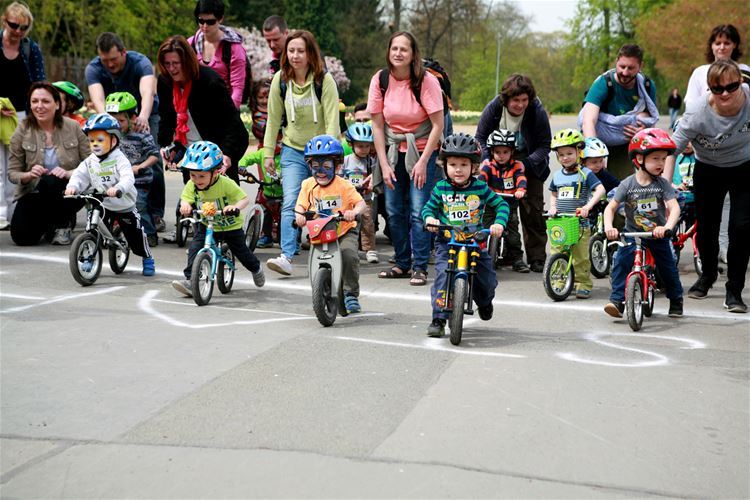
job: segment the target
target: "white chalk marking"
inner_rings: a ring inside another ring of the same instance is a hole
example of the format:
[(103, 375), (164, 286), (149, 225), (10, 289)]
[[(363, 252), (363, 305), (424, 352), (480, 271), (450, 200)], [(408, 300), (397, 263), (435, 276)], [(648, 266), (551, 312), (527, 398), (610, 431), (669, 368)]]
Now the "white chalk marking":
[(125, 288), (124, 286), (115, 286), (91, 292), (82, 293), (59, 296), (39, 303), (16, 307), (3, 310), (0, 310), (0, 314), (6, 314), (18, 312), (34, 308), (59, 302), (97, 295), (106, 294)]
[(46, 297), (31, 296), (19, 294), (7, 293), (0, 293), (0, 297), (11, 298), (29, 300), (47, 300)]
[(341, 340), (368, 343), (396, 347), (449, 352), (459, 354), (494, 357), (517, 358), (526, 358), (526, 356), (522, 355), (485, 351), (480, 351), (452, 348), (436, 343), (430, 341), (442, 342), (438, 339), (425, 339), (422, 345), (412, 344), (397, 342), (383, 341), (372, 339), (342, 336), (336, 336), (335, 338)]

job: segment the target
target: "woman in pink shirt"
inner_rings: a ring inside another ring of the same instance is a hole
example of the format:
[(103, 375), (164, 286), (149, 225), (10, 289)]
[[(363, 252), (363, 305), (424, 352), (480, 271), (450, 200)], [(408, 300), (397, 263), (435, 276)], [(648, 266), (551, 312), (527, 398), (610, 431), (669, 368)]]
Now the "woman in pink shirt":
[[(218, 73), (227, 86), (233, 102), (238, 109), (242, 103), (242, 99), (245, 85), (246, 59), (246, 52), (242, 44), (242, 36), (230, 28), (222, 25), (225, 7), (222, 0), (198, 0), (194, 11), (195, 17), (199, 27), (194, 36), (189, 38), (188, 42), (195, 51), (200, 64), (209, 67)], [(229, 67), (225, 64), (223, 54), (226, 49), (232, 52), (229, 61)]]
[(437, 151), (444, 126), (443, 101), (440, 85), (436, 77), (425, 71), (416, 40), (410, 32), (402, 31), (391, 35), (387, 54), (388, 76), (386, 89), (381, 84), (381, 72), (375, 73), (370, 84), (367, 110), (371, 113), (375, 145), (380, 167), (374, 174), (374, 187), (381, 182), (385, 183), (386, 208), (396, 261), (392, 268), (379, 274), (381, 278), (411, 278), (410, 284), (417, 286), (426, 285), (427, 269), (432, 237), (423, 227), (421, 212), (434, 186)]

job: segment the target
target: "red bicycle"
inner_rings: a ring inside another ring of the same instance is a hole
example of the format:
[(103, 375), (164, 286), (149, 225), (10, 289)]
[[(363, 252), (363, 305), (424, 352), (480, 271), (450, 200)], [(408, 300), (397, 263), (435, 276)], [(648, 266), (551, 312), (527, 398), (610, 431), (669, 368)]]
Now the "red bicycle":
[[(240, 168), (239, 175), (247, 178), (242, 180), (251, 184), (255, 183), (259, 186), (255, 200), (255, 204), (263, 208), (263, 212), (270, 214), (271, 218), (271, 225), (270, 229), (272, 241), (278, 244), (280, 236), (280, 222), (282, 202), (283, 198), (279, 197), (267, 197), (262, 188), (269, 187), (277, 185), (276, 182), (266, 182), (261, 180), (245, 168)], [(246, 223), (245, 231), (246, 237), (246, 243), (251, 250), (255, 249), (259, 237), (262, 231), (264, 223), (264, 214), (259, 217), (248, 217)]]
[(672, 236), (672, 242), (676, 263), (679, 264), (681, 252), (688, 240), (692, 240), (694, 268), (699, 277), (702, 275), (702, 264), (697, 245), (697, 221), (695, 221), (687, 228), (687, 223), (683, 218), (678, 226), (677, 232)]

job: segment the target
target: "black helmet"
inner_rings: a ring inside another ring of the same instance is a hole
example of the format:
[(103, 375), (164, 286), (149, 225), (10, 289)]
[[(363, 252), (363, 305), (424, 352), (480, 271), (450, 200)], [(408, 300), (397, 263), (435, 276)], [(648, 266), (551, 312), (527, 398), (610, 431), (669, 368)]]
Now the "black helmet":
[(449, 136), (444, 140), (441, 146), (439, 155), (440, 159), (444, 161), (446, 157), (452, 156), (469, 158), (472, 163), (479, 163), (481, 160), (481, 150), (478, 143), (473, 136), (463, 133), (457, 133)]
[(487, 147), (491, 149), (496, 146), (504, 146), (512, 148), (510, 149), (515, 149), (516, 138), (515, 137), (515, 133), (505, 129), (498, 129), (491, 133), (487, 140)]

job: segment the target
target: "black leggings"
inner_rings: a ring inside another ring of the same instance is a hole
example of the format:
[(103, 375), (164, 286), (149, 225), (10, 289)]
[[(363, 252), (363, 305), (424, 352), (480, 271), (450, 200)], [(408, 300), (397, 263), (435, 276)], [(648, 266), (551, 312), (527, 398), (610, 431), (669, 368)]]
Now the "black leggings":
[(76, 213), (83, 205), (83, 201), (74, 199), (64, 199), (63, 194), (68, 181), (49, 175), (41, 177), (35, 192), (29, 193), (18, 200), (11, 222), (10, 230), (12, 239), (16, 245), (25, 246), (38, 244), (43, 236), (56, 229), (70, 227)]
[(152, 257), (145, 232), (141, 224), (141, 219), (137, 209), (133, 208), (132, 211), (124, 212), (117, 212), (107, 211), (105, 218), (106, 225), (111, 228), (114, 221), (117, 221), (127, 242), (130, 249), (134, 254), (144, 258), (150, 258)]
[(750, 161), (734, 167), (719, 167), (696, 161), (694, 173), (694, 187), (696, 220), (698, 224), (697, 243), (703, 266), (703, 276), (713, 281), (717, 278), (719, 246), (718, 238), (724, 200), (728, 191), (731, 204), (728, 231), (729, 243), (727, 255), (727, 279), (726, 288), (739, 295), (744, 287), (746, 273), (750, 256), (750, 245), (742, 241), (750, 232)]

